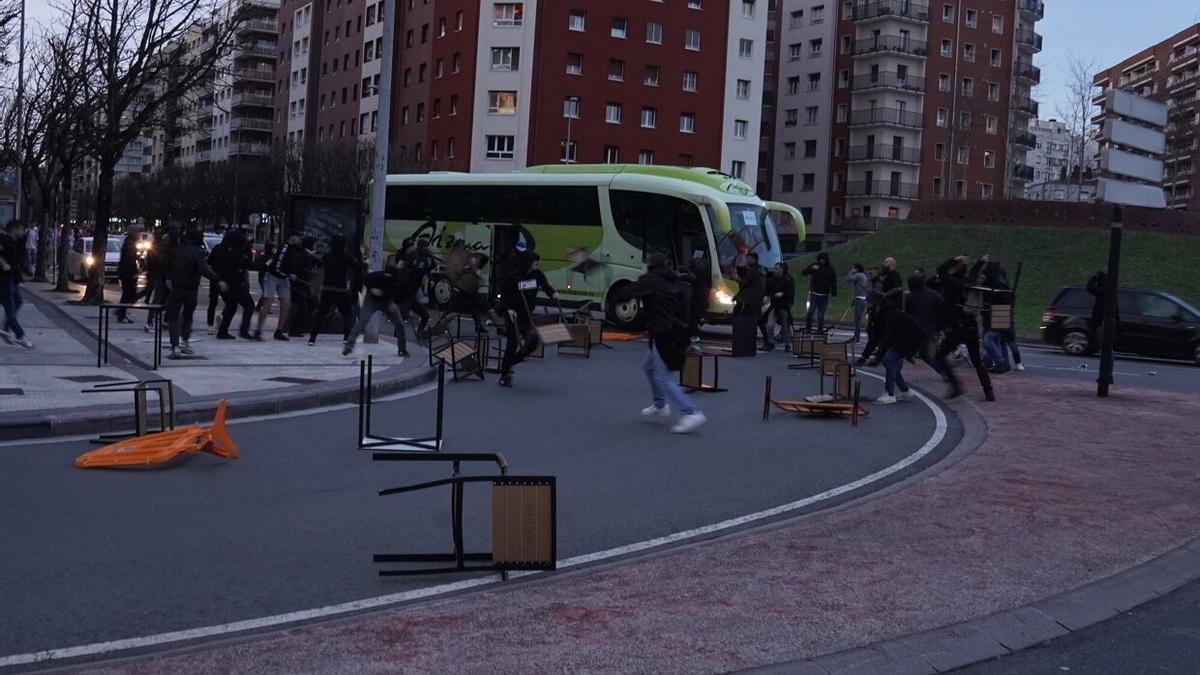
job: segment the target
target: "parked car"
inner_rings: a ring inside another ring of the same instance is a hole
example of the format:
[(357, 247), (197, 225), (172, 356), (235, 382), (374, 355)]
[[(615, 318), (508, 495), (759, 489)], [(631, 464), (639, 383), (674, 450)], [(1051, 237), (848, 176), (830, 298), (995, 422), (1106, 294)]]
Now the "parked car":
[[(1164, 290), (1143, 288), (1120, 288), (1118, 296), (1119, 323), (1115, 346), (1116, 351), (1134, 354), (1191, 360), (1200, 366), (1200, 310)], [(1094, 298), (1083, 286), (1067, 286), (1060, 290), (1043, 314), (1041, 328), (1043, 341), (1062, 348), (1067, 354), (1081, 355), (1095, 353), (1101, 344), (1098, 328), (1092, 324), (1091, 316)]]
[[(96, 262), (92, 249), (93, 237), (88, 236), (76, 240), (68, 256), (67, 273), (70, 278), (83, 280), (88, 277), (89, 271)], [(103, 260), (105, 277), (116, 277), (121, 248), (125, 237), (121, 235), (109, 235), (106, 240), (107, 249)]]
[(203, 242), (202, 249), (207, 252), (211, 252), (212, 249), (223, 240), (223, 235), (211, 233), (203, 233)]

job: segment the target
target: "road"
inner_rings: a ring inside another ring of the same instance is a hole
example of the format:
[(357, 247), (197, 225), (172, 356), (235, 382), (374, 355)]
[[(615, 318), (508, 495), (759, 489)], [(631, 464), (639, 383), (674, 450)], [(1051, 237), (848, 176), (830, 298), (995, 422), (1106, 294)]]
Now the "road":
[[(370, 556), (378, 552), (450, 552), (449, 509), (444, 493), (378, 497), (377, 489), (445, 477), (445, 467), (372, 463), (367, 452), (355, 450), (356, 418), (352, 408), (235, 424), (230, 428), (243, 456), (231, 462), (206, 455), (189, 457), (162, 469), (88, 472), (72, 467), (73, 458), (91, 446), (79, 441), (0, 447), (0, 540), (6, 543), (0, 562), (0, 656), (167, 632), (326, 606), (456, 580), (460, 577), (379, 579)], [(498, 388), (494, 379), (450, 385), (446, 397), (446, 449), (505, 454), (515, 474), (553, 474), (559, 478), (558, 558), (562, 559), (639, 542), (786, 504), (851, 482), (895, 464), (932, 439), (937, 425), (933, 410), (917, 402), (875, 409), (858, 429), (841, 420), (804, 420), (777, 413), (767, 425), (761, 421), (763, 375), (776, 373), (776, 396), (815, 394), (815, 373), (783, 370), (786, 356), (778, 352), (755, 359), (722, 361), (721, 382), (730, 392), (697, 396), (710, 421), (697, 436), (677, 436), (638, 415), (649, 398), (640, 365), (645, 343), (620, 343), (585, 360), (554, 356), (519, 367), (514, 390)], [(376, 430), (393, 435), (427, 435), (433, 428), (434, 396), (429, 393), (376, 405)], [(468, 549), (488, 549), (486, 489), (467, 493)], [(898, 480), (934, 463), (959, 441), (962, 428), (951, 413), (944, 441), (922, 461), (887, 479)], [(865, 377), (864, 395), (878, 395), (880, 382)], [(882, 486), (887, 480), (841, 499)]]

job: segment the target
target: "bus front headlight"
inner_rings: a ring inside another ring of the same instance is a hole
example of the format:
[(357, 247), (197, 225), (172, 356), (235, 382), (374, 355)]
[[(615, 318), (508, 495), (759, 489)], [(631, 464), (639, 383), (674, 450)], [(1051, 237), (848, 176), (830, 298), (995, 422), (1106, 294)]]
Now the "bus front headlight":
[(84, 262), (85, 266), (90, 267), (95, 263), (94, 259), (92, 255), (86, 255), (84, 258)]
[(719, 288), (714, 291), (713, 296), (718, 303), (722, 305), (734, 305), (734, 299), (727, 289)]

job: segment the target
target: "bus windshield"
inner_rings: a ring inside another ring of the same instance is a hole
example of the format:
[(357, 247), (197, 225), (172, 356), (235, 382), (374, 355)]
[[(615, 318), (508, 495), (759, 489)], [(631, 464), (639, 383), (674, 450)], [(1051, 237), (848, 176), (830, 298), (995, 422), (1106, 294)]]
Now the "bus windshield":
[(777, 241), (777, 237), (773, 236), (775, 228), (774, 219), (765, 207), (756, 205), (729, 203), (728, 207), (730, 212), (732, 228), (731, 233), (723, 236), (729, 243), (719, 244), (722, 261), (730, 253), (741, 255), (751, 252), (758, 253), (760, 265), (770, 267), (781, 261), (781, 255)]

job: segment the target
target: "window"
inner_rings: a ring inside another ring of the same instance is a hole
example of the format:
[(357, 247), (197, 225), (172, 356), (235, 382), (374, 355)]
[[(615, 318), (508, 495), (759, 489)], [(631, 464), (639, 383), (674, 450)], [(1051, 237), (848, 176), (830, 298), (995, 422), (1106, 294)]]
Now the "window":
[(985, 150), (983, 153), (983, 164), (985, 168), (995, 168), (995, 153), (990, 150)]
[(442, 78), (444, 75), (444, 59), (438, 58), (436, 62), (435, 69), (435, 78)]
[(612, 81), (624, 81), (625, 62), (621, 60), (610, 59), (610, 65), (608, 79)]
[(961, 111), (959, 117), (959, 129), (966, 131), (971, 129), (972, 116), (971, 113), (967, 111)]
[(809, 41), (809, 58), (818, 58), (822, 55), (823, 49), (823, 39), (817, 38), (819, 39), (813, 39)]
[(604, 148), (604, 163), (611, 164), (619, 163), (619, 150), (618, 146), (606, 145)]
[(739, 45), (738, 54), (739, 58), (748, 59), (753, 58), (753, 40), (744, 38), (739, 40)]
[(963, 180), (957, 180), (955, 186), (955, 194), (957, 198), (961, 199), (965, 199), (966, 195), (966, 182)]
[(996, 34), (1004, 34), (1004, 16), (997, 14), (992, 17), (992, 32)]
[(800, 191), (803, 192), (812, 192), (815, 188), (815, 173), (804, 173), (802, 176)]
[(959, 164), (964, 165), (969, 162), (969, 148), (966, 146), (956, 146), (956, 162)]
[(499, 27), (512, 26), (520, 26), (523, 22), (523, 3), (497, 3), (494, 7), (494, 25)]
[(793, 43), (789, 45), (789, 50), (788, 61), (796, 61), (801, 59), (803, 46), (802, 43)]
[(516, 91), (489, 91), (489, 103), (488, 112), (492, 114), (512, 115), (516, 113)]
[(694, 113), (681, 113), (679, 129), (681, 133), (694, 133), (695, 117)]
[(755, 12), (755, 4), (754, 0), (742, 0), (741, 16), (747, 18), (754, 18)]
[(839, 73), (838, 89), (847, 89), (850, 85), (850, 70), (841, 70)]
[(940, 73), (938, 79), (938, 88), (939, 92), (949, 92), (951, 89), (951, 84), (950, 75), (946, 73)]
[(816, 140), (806, 140), (804, 143), (804, 158), (815, 158), (817, 155), (817, 146), (818, 144)]
[(688, 0), (687, 7), (690, 9), (702, 9), (702, 0)]
[(935, 160), (940, 161), (944, 161), (945, 157), (945, 143), (937, 143), (935, 146)]
[(954, 6), (950, 4), (944, 4), (942, 10), (942, 21), (948, 23), (954, 23)]
[(697, 92), (698, 73), (693, 71), (685, 71), (683, 74), (682, 90), (686, 92)]
[(986, 133), (990, 135), (996, 135), (998, 132), (998, 118), (995, 116), (985, 116), (986, 124)]
[(949, 111), (944, 108), (938, 108), (937, 113), (936, 123), (938, 127), (944, 128), (948, 126), (948, 119)]
[(978, 14), (977, 10), (971, 9), (965, 9), (965, 23), (967, 27), (976, 28), (978, 24)]
[(820, 84), (821, 74), (819, 73), (810, 73), (808, 76), (808, 82), (807, 91), (812, 92), (820, 91)]
[(654, 151), (650, 150), (639, 150), (638, 163), (645, 165), (654, 165)]
[(818, 124), (818, 118), (819, 110), (817, 106), (807, 106), (805, 112), (805, 125), (808, 126)]
[(418, 82), (425, 82), (427, 77), (427, 64), (423, 63), (419, 65), (418, 76)]
[[(439, 19), (438, 26), (438, 37), (444, 37), (446, 34), (446, 22), (444, 17)], [(434, 153), (435, 157), (436, 159), (436, 153)]]
[(792, 76), (787, 79), (786, 84), (786, 95), (795, 95), (799, 93), (799, 76)]
[[(425, 118), (425, 103), (418, 103), (416, 110), (416, 122), (423, 122)], [(514, 99), (514, 106), (515, 104), (515, 97)]]
[(699, 51), (701, 47), (701, 35), (699, 30), (695, 29), (688, 29), (685, 33), (685, 49), (695, 51)]
[(794, 188), (794, 176), (790, 174), (782, 174), (781, 188), (781, 192), (792, 192)]
[(938, 177), (934, 177), (932, 186), (933, 188), (933, 195), (936, 197), (943, 197), (943, 183), (942, 178)]
[(567, 118), (579, 119), (579, 107), (580, 101), (578, 97), (568, 97), (564, 99), (563, 116)]
[(739, 79), (736, 82), (736, 98), (744, 100), (748, 100), (751, 95), (751, 83), (749, 80)]
[(734, 160), (731, 164), (731, 170), (730, 175), (736, 178), (740, 179), (744, 178), (745, 172), (745, 162)]
[(460, 72), (461, 68), (461, 53), (455, 52), (452, 58), (452, 73), (456, 74)]
[(646, 26), (646, 42), (650, 44), (662, 44), (662, 33), (663, 29), (662, 24), (654, 22), (648, 22)]
[(486, 140), (487, 147), (485, 156), (489, 159), (514, 159), (515, 137), (510, 135), (487, 135)]
[(1000, 89), (999, 84), (995, 83), (988, 83), (988, 100), (994, 102), (998, 102), (1000, 99)]
[(734, 120), (733, 134), (734, 138), (740, 140), (745, 140), (748, 128), (748, 121), (744, 120)]
[(990, 184), (982, 184), (980, 193), (981, 199), (991, 199), (993, 195), (993, 186)]
[(823, 23), (824, 19), (824, 5), (818, 5), (811, 8), (810, 20), (812, 25)]
[(563, 140), (560, 145), (560, 161), (564, 163), (576, 163), (576, 152), (577, 144), (574, 140), (569, 141)]
[(611, 37), (622, 39), (626, 39), (628, 20), (623, 17), (613, 17), (612, 19), (610, 33)]
[(961, 94), (968, 97), (973, 96), (973, 78), (962, 78)]
[[(456, 14), (456, 32), (463, 30), (464, 24), (464, 12), (459, 10)], [(449, 149), (453, 147), (453, 138), (449, 139), (447, 157), (453, 157), (453, 153)], [(518, 7), (520, 7), (521, 3), (517, 3)]]
[(572, 10), (569, 12), (568, 23), (569, 30), (576, 31), (584, 31), (586, 18), (585, 12), (581, 10)]
[(998, 49), (992, 49), (990, 57), (990, 65), (993, 67), (1001, 67), (1002, 59), (1002, 52)]
[(952, 41), (948, 39), (942, 39), (940, 45), (940, 56), (948, 58), (952, 56), (953, 50)]
[(515, 47), (494, 47), (491, 51), (491, 70), (496, 71), (516, 71), (519, 67), (519, 48)]
[(785, 121), (784, 123), (785, 127), (795, 127), (798, 123), (798, 109), (787, 109), (785, 112)]
[(567, 55), (566, 74), (579, 75), (583, 74), (582, 73), (583, 54), (570, 53)]
[(659, 86), (659, 82), (661, 70), (659, 66), (655, 65), (647, 65), (644, 69), (644, 77), (643, 81), (646, 86), (651, 86), (655, 87)]
[(796, 156), (796, 142), (785, 142), (783, 146), (784, 152), (784, 159), (794, 159)]
[(790, 28), (795, 29), (801, 27), (803, 24), (803, 10), (795, 10), (790, 12)]
[(656, 128), (657, 111), (655, 108), (643, 107), (641, 111), (641, 127), (646, 128)]
[(613, 124), (620, 124), (622, 120), (622, 108), (621, 104), (611, 102), (606, 104), (606, 109), (605, 122)]
[(975, 45), (970, 43), (965, 43), (963, 46), (963, 57), (966, 62), (974, 62), (976, 57), (976, 52)]

